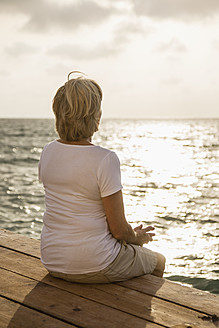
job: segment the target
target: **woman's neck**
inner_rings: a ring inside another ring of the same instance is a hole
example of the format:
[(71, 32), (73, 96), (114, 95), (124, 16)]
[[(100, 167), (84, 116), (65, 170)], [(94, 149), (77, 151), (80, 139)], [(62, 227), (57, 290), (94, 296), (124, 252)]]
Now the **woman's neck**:
[(93, 140), (90, 138), (83, 138), (85, 139), (81, 139), (76, 141), (66, 141), (62, 139), (58, 139), (57, 141), (61, 143), (67, 144), (78, 145), (93, 145), (91, 141)]

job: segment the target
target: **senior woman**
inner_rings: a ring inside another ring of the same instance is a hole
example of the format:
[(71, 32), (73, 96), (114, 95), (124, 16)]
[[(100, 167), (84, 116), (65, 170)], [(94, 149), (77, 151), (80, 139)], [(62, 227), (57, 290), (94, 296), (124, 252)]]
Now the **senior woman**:
[(44, 223), (41, 236), (41, 261), (52, 276), (74, 282), (87, 283), (106, 283), (125, 280), (148, 273), (162, 277), (165, 265), (165, 257), (142, 246), (153, 239), (154, 234), (151, 226), (144, 228), (140, 225), (133, 229), (125, 218), (121, 182), (120, 165), (117, 155), (112, 151), (93, 144), (91, 138), (98, 129), (101, 113), (102, 92), (100, 86), (93, 80), (81, 76), (70, 79), (70, 74), (79, 72), (75, 71), (68, 74), (68, 81), (58, 89), (53, 101), (53, 110), (56, 117), (56, 128), (60, 139), (53, 141), (45, 146), (42, 152), (39, 164), (39, 180), (44, 184), (46, 208), (43, 219)]

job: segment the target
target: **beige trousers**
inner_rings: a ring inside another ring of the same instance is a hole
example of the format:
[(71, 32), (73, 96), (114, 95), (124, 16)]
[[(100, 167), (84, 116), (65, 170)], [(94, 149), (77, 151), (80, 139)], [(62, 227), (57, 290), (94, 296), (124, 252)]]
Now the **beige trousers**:
[(157, 262), (157, 258), (156, 254), (152, 251), (146, 248), (136, 245), (123, 243), (119, 253), (113, 262), (104, 269), (97, 272), (91, 272), (83, 274), (69, 274), (58, 272), (48, 272), (54, 277), (63, 279), (68, 281), (80, 283), (108, 283), (127, 280), (132, 278), (146, 274), (152, 273), (156, 266)]

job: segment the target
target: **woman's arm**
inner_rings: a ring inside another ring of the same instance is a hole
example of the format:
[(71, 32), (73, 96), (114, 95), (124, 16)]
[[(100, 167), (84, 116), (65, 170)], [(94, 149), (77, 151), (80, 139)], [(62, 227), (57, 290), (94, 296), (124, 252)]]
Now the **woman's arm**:
[(143, 229), (142, 225), (132, 229), (131, 225), (127, 221), (125, 217), (123, 199), (122, 192), (121, 190), (116, 193), (112, 195), (102, 198), (103, 203), (110, 231), (115, 238), (119, 240), (123, 240), (128, 243), (136, 244), (141, 246), (145, 243), (152, 241), (152, 237), (156, 234), (152, 233), (147, 233), (155, 228), (150, 226)]

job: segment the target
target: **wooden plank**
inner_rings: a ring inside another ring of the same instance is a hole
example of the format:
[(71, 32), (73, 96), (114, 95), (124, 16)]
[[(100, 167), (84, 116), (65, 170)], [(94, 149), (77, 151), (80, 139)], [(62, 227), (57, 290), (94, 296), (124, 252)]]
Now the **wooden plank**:
[[(2, 266), (9, 270), (12, 270), (37, 280), (40, 279), (45, 283), (87, 298), (95, 301), (134, 315), (154, 322), (161, 325), (170, 326), (176, 324), (199, 324), (199, 327), (205, 327), (199, 317), (203, 317), (203, 314), (160, 299), (155, 297), (152, 297), (141, 292), (133, 290), (114, 284), (108, 284), (86, 285), (69, 283), (59, 279), (56, 279), (47, 274), (46, 270), (42, 267), (37, 259), (10, 251), (5, 249), (1, 252)], [(159, 282), (156, 287), (159, 288)]]
[(1, 284), (0, 292), (1, 296), (9, 298), (22, 304), (37, 310), (45, 314), (50, 315), (65, 322), (88, 328), (90, 327), (95, 328), (102, 327), (107, 328), (118, 327), (141, 328), (146, 326), (149, 328), (157, 328), (158, 326), (145, 320), (139, 318), (86, 299), (71, 293), (41, 282), (38, 282), (31, 279), (0, 268)]
[[(197, 289), (185, 286), (183, 286), (180, 284), (169, 281), (168, 280), (150, 275), (145, 275), (140, 277), (132, 279), (131, 280), (119, 283), (119, 285), (127, 287), (137, 291), (140, 291), (149, 295), (158, 297), (164, 300), (167, 300), (194, 309), (211, 315), (215, 315), (219, 316), (219, 296), (211, 293), (201, 291)], [(162, 287), (158, 289), (156, 285), (161, 284), (162, 280)]]
[(50, 316), (44, 314), (19, 304), (7, 299), (0, 297), (0, 328), (16, 328), (20, 327), (25, 328), (37, 328), (41, 327), (46, 328), (72, 328), (77, 326), (69, 324), (63, 322)]
[[(110, 299), (109, 295), (112, 297), (117, 298), (120, 303), (123, 299), (125, 304), (122, 305), (123, 310), (127, 311), (130, 313), (134, 312), (137, 315), (141, 317), (145, 316), (146, 311), (149, 311), (150, 315), (150, 319), (154, 321), (155, 323), (169, 327), (180, 324), (185, 325), (203, 327), (210, 327), (211, 325), (202, 322), (202, 318), (207, 317), (203, 313), (192, 310), (167, 301), (164, 301), (158, 298), (154, 297), (150, 297), (144, 293), (133, 291), (132, 292), (127, 288), (126, 290), (117, 288), (122, 286), (115, 285), (98, 285), (97, 289), (98, 288), (107, 293), (106, 299)], [(211, 327), (215, 327), (213, 323)]]
[(14, 250), (40, 258), (40, 241), (23, 235), (8, 231), (4, 229), (0, 229), (0, 245)]
[[(126, 281), (127, 282), (117, 283), (121, 286), (124, 286), (131, 289), (145, 293), (149, 295), (153, 296), (185, 306), (211, 315), (218, 314), (219, 300), (218, 302), (219, 297), (215, 295), (192, 288), (184, 286), (180, 284), (163, 279), (150, 275), (146, 275), (141, 277)], [(30, 239), (27, 237), (16, 234), (2, 229), (0, 232), (0, 241), (2, 245), (9, 246), (16, 249), (17, 251), (21, 251), (27, 254), (39, 257), (39, 241), (37, 240)], [(161, 282), (162, 280), (162, 284), (161, 288), (157, 289), (157, 287)]]
[[(215, 314), (219, 315), (218, 313), (219, 303), (219, 296), (212, 294), (193, 288), (181, 285), (181, 284), (163, 279), (150, 275), (146, 275), (144, 276), (129, 280), (125, 282), (119, 283), (122, 286), (128, 287), (128, 288), (143, 292), (149, 295), (158, 297), (162, 299), (174, 302), (199, 311), (213, 315)], [(39, 247), (40, 249), (40, 242), (36, 240), (4, 230), (5, 229), (0, 229), (0, 244), (15, 250), (25, 252), (23, 253), (35, 256), (39, 258), (40, 254)], [(162, 280), (162, 287), (157, 290), (157, 286), (161, 284)], [(201, 296), (202, 302), (199, 301)]]

